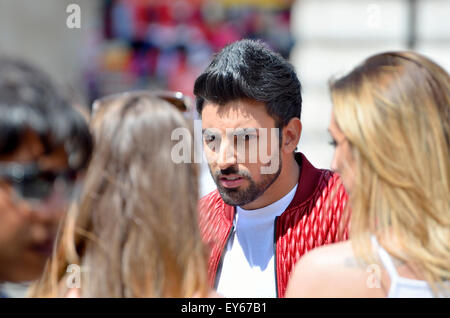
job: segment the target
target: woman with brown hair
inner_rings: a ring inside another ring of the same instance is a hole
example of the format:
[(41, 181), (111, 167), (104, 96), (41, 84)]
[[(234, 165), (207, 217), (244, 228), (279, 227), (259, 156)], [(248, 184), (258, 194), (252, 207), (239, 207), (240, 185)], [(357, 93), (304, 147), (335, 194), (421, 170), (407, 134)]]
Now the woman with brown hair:
[(344, 243), (335, 244), (316, 249), (300, 260), (289, 284), (288, 297), (449, 297), (450, 265), (450, 154), (449, 138), (450, 134), (450, 78), (447, 72), (424, 56), (411, 52), (390, 52), (371, 56), (349, 74), (331, 83), (330, 87), (333, 104), (333, 112), (329, 129), (336, 147), (332, 165), (333, 170), (339, 172), (349, 196), (352, 213), (350, 240)]
[[(66, 296), (95, 297), (204, 297), (211, 295), (206, 276), (206, 256), (199, 232), (197, 219), (198, 183), (198, 167), (192, 163), (174, 163), (171, 153), (176, 142), (172, 141), (171, 134), (177, 128), (183, 128), (191, 133), (191, 127), (181, 113), (169, 103), (150, 94), (138, 93), (130, 93), (105, 99), (95, 104), (96, 112), (91, 122), (95, 143), (94, 153), (86, 177), (79, 204), (71, 209), (66, 218), (53, 256), (47, 265), (44, 275), (33, 288), (32, 295), (38, 297), (62, 297)], [(81, 270), (78, 289), (72, 288), (77, 280), (73, 274), (67, 275), (68, 268)]]

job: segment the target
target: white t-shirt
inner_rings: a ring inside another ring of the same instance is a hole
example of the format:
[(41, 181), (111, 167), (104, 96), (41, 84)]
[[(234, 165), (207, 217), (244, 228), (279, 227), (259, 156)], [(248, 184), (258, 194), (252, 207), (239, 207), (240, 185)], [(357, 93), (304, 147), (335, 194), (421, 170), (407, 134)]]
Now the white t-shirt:
[(245, 210), (239, 207), (236, 208), (236, 214), (234, 222), (234, 231), (231, 233), (226, 247), (224, 253), (222, 266), (218, 273), (218, 279), (217, 292), (225, 297), (246, 298), (254, 298), (258, 297), (271, 298), (276, 297), (275, 271), (274, 256), (274, 226), (275, 218), (283, 213), (293, 199), (297, 189), (297, 183), (292, 190), (281, 199), (263, 208), (254, 210)]

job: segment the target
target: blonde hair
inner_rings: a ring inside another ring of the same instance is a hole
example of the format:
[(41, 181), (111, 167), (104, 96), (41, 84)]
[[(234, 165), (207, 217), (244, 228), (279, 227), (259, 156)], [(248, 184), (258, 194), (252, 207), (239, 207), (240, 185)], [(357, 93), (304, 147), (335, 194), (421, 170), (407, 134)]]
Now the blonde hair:
[(371, 249), (370, 234), (394, 239), (398, 247), (384, 244), (384, 248), (394, 257), (409, 264), (416, 274), (420, 273), (430, 284), (436, 294), (450, 278), (450, 155), (449, 151), (450, 117), (450, 77), (442, 68), (425, 57), (413, 52), (389, 52), (370, 57), (346, 76), (330, 83), (334, 115), (337, 124), (349, 142), (355, 162), (355, 185), (349, 194), (352, 213), (350, 236), (356, 257), (370, 263), (377, 261)]
[(95, 140), (95, 149), (86, 177), (80, 202), (69, 211), (62, 227), (54, 254), (48, 263), (42, 279), (34, 286), (31, 295), (39, 297), (64, 296), (68, 289), (64, 287), (68, 265), (75, 264), (81, 266), (81, 297), (181, 297), (206, 296), (209, 290), (207, 278), (207, 255), (200, 237), (197, 220), (198, 184), (198, 167), (191, 163), (174, 163), (171, 157), (171, 150), (176, 142), (171, 140), (171, 132), (180, 126), (192, 132), (192, 128), (176, 108), (159, 98), (139, 94), (115, 99), (102, 106), (91, 123)]

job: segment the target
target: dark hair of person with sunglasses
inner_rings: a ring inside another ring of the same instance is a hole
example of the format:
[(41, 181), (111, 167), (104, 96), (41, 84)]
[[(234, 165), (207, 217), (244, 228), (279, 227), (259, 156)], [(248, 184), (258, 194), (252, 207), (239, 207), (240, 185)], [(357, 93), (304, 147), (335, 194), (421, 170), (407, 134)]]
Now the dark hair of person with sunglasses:
[(0, 63), (0, 281), (20, 282), (33, 280), (41, 274), (46, 261), (52, 250), (59, 222), (72, 198), (79, 173), (83, 171), (89, 161), (93, 145), (87, 122), (77, 110), (63, 96), (60, 89), (54, 84), (45, 73), (26, 62), (18, 59), (1, 56)]

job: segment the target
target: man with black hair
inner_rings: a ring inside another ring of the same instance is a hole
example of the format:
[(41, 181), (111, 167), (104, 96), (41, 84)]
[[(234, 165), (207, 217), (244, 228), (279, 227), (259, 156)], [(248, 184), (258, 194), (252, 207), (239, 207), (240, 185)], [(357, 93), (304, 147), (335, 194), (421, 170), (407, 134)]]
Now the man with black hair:
[(346, 238), (348, 230), (338, 231), (347, 196), (338, 176), (330, 171), (313, 167), (302, 153), (296, 151), (302, 130), (301, 117), (302, 96), (300, 83), (292, 66), (286, 60), (257, 41), (241, 40), (226, 47), (216, 55), (205, 71), (197, 78), (194, 88), (197, 109), (202, 119), (203, 146), (212, 176), (218, 188), (200, 200), (200, 225), (205, 242), (210, 246), (209, 271), (210, 283), (225, 297), (283, 297), (291, 271), (300, 257), (309, 250), (320, 245), (336, 242)]
[(45, 74), (23, 61), (0, 56), (0, 282), (21, 282), (33, 280), (39, 277), (52, 250), (59, 222), (73, 195), (79, 173), (83, 171), (89, 161), (93, 145), (87, 124), (79, 112), (74, 109), (61, 95)]

